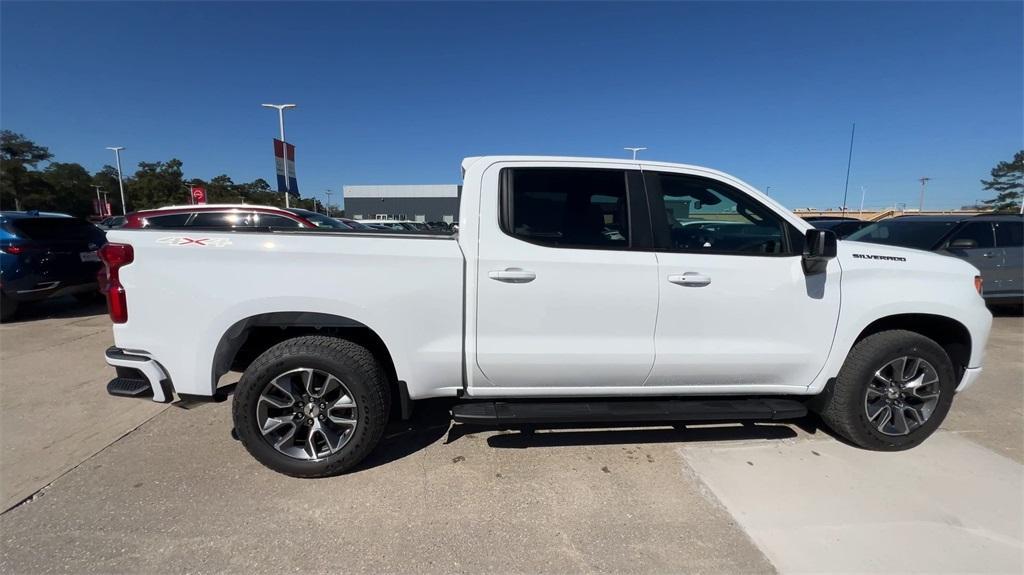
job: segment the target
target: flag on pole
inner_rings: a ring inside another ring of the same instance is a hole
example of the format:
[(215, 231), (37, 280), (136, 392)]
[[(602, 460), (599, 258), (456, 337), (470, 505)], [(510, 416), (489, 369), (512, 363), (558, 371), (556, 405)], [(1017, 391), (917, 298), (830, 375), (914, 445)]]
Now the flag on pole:
[(277, 172), (278, 192), (287, 192), (295, 197), (299, 197), (295, 169), (295, 146), (274, 138), (274, 146)]

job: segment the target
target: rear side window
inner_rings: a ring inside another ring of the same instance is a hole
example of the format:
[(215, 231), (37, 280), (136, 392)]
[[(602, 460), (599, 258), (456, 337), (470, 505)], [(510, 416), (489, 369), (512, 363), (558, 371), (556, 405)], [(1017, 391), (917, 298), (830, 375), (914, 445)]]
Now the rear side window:
[(7, 226), (19, 236), (28, 239), (38, 241), (65, 240), (91, 240), (101, 233), (96, 227), (86, 221), (75, 218), (66, 218), (30, 217), (26, 218), (9, 219)]
[(508, 234), (532, 243), (555, 247), (572, 247), (614, 249), (629, 248), (629, 227), (626, 172), (618, 170), (557, 168), (517, 168), (503, 170), (502, 175), (502, 228)]
[(260, 214), (256, 214), (255, 226), (260, 227), (287, 228), (296, 228), (300, 227), (299, 223), (295, 220), (285, 217), (276, 215)]
[(996, 245), (999, 247), (1021, 247), (1024, 243), (1024, 222), (997, 222), (994, 224), (996, 239)]
[(968, 224), (953, 234), (949, 241), (951, 243), (960, 240), (973, 240), (976, 248), (990, 248), (994, 247), (994, 239), (992, 225), (987, 222), (973, 222)]
[(254, 227), (254, 214), (251, 212), (200, 212), (195, 214), (191, 221), (188, 222), (188, 227), (230, 228), (249, 227)]
[(144, 218), (143, 227), (148, 228), (179, 228), (184, 226), (192, 214), (186, 213), (152, 216)]

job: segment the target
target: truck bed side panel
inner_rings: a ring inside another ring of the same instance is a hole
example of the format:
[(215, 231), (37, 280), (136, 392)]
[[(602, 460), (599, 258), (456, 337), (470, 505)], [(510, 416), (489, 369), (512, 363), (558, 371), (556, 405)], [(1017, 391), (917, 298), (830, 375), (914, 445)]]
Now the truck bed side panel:
[(274, 312), (310, 312), (335, 315), (360, 322), (376, 332), (391, 352), (399, 379), (407, 381), (412, 397), (448, 395), (461, 386), (462, 336), (462, 255), (457, 242), (449, 238), (372, 237), (319, 234), (202, 232), (189, 230), (128, 230), (109, 233), (108, 240), (133, 245), (135, 262), (121, 269), (121, 279), (126, 288), (129, 314), (128, 323), (113, 326), (116, 346), (148, 352), (167, 369), (177, 392), (204, 395), (213, 393), (213, 359), (219, 340), (233, 324), (253, 316)]

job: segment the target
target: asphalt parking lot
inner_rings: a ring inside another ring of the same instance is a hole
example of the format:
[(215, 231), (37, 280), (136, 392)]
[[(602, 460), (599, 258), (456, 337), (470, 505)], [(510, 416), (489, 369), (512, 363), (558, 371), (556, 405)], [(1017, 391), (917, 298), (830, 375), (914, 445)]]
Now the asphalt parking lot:
[(382, 447), (353, 474), (322, 480), (298, 480), (275, 474), (258, 465), (230, 436), (229, 404), (205, 405), (189, 410), (108, 397), (103, 388), (110, 375), (101, 353), (111, 342), (109, 323), (101, 310), (52, 301), (16, 323), (0, 325), (0, 493), (5, 511), (0, 517), (0, 571), (5, 573), (160, 572), (506, 572), (529, 573), (648, 572), (956, 571), (1021, 573), (1024, 567), (1024, 318), (996, 317), (984, 375), (976, 387), (958, 398), (941, 431), (919, 448), (903, 453), (872, 453), (846, 446), (807, 420), (793, 425), (735, 425), (670, 428), (555, 430), (526, 435), (515, 432), (480, 432), (449, 424), (442, 402), (422, 406), (411, 424), (393, 425)]

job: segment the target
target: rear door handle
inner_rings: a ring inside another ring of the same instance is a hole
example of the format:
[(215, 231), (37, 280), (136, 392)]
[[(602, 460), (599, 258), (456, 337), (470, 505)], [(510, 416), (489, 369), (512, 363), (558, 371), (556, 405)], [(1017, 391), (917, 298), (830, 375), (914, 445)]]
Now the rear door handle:
[(507, 283), (527, 283), (532, 281), (536, 278), (536, 274), (531, 271), (518, 268), (507, 268), (504, 270), (494, 270), (489, 272), (488, 276), (492, 279)]
[(702, 287), (711, 284), (711, 278), (697, 272), (686, 272), (682, 274), (670, 275), (668, 277), (668, 281), (674, 284), (693, 287)]

